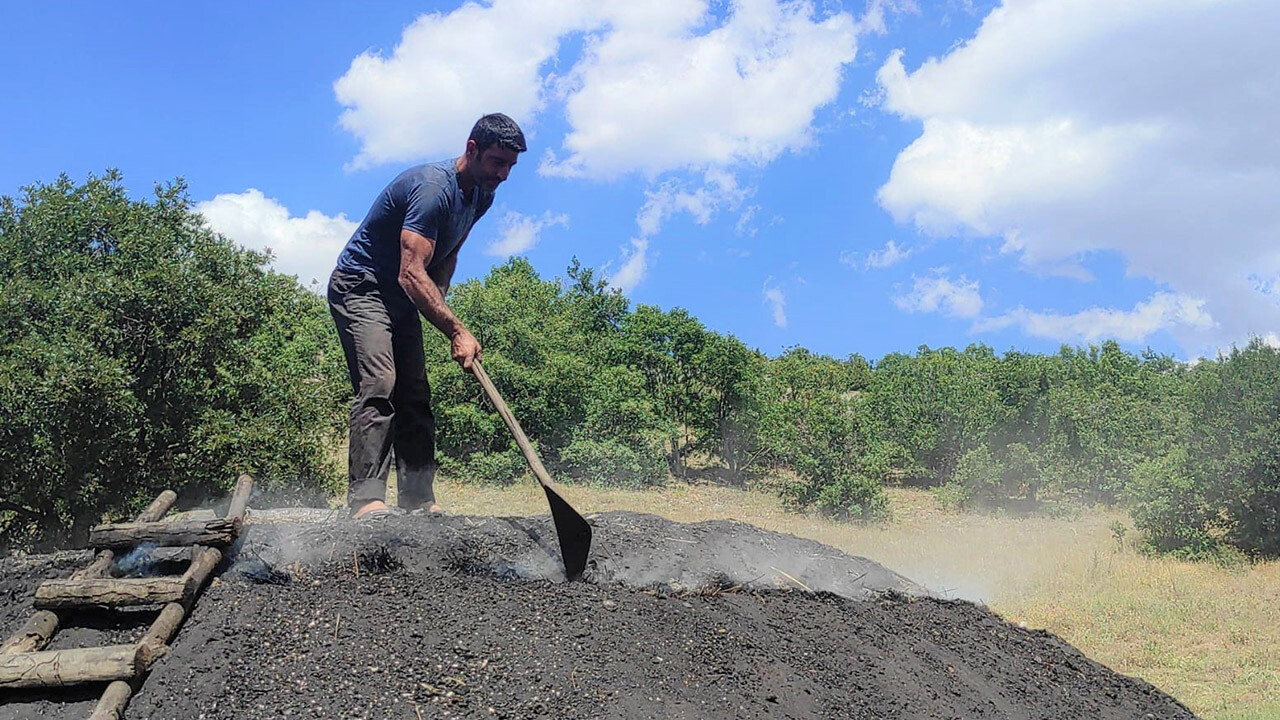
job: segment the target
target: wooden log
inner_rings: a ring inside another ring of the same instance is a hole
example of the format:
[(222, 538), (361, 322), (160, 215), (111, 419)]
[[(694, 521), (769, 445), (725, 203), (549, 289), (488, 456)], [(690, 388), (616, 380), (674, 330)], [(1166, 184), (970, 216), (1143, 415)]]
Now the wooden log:
[(138, 644), (0, 655), (0, 688), (39, 688), (61, 687), (83, 683), (132, 679), (144, 672), (163, 651), (142, 643)]
[(22, 627), (11, 636), (0, 648), (0, 653), (20, 653), (38, 651), (46, 645), (58, 628), (59, 620), (56, 614), (46, 610), (41, 610), (33, 614)]
[(88, 720), (124, 720), (124, 710), (134, 691), (133, 685), (127, 681), (118, 680), (109, 684)]
[(253, 483), (253, 479), (247, 474), (243, 474), (238, 477), (236, 487), (232, 496), (226, 517), (233, 520), (243, 521), (247, 509), (249, 497), (251, 493)]
[(145, 543), (161, 546), (174, 546), (197, 545), (226, 546), (233, 542), (240, 529), (241, 521), (233, 518), (218, 518), (206, 521), (179, 521), (99, 525), (90, 530), (90, 544), (95, 547), (113, 549), (130, 548)]
[(187, 594), (187, 580), (183, 577), (160, 577), (156, 578), (135, 578), (115, 579), (107, 578), (76, 580), (52, 580), (42, 583), (37, 589), (34, 603), (37, 608), (54, 610), (104, 606), (116, 607), (163, 604), (183, 601)]
[[(165, 490), (156, 497), (148, 507), (136, 518), (135, 522), (142, 523), (159, 521), (172, 506), (176, 500), (177, 496), (173, 490)], [(72, 579), (103, 577), (107, 575), (115, 559), (114, 551), (110, 550), (101, 550), (92, 564), (73, 573)]]
[(183, 602), (189, 609), (200, 589), (221, 560), (223, 554), (215, 548), (205, 547), (194, 549), (192, 562), (182, 577), (186, 590)]
[(180, 603), (169, 603), (164, 607), (142, 639), (142, 643), (158, 647), (167, 646), (182, 622), (186, 613), (186, 607)]

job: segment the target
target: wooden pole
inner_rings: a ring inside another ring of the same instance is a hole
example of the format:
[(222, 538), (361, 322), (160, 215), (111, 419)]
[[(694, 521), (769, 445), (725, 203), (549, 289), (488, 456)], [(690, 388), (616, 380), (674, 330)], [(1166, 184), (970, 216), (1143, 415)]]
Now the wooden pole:
[(217, 518), (212, 520), (187, 520), (162, 522), (112, 524), (97, 526), (90, 530), (89, 544), (95, 547), (114, 549), (130, 548), (146, 543), (159, 546), (169, 546), (208, 545), (223, 546), (231, 544), (239, 533), (241, 521), (233, 518)]
[(226, 517), (240, 523), (244, 520), (253, 483), (253, 479), (248, 474), (241, 474), (238, 479), (232, 496)]
[(88, 720), (123, 720), (124, 715), (123, 711), (129, 700), (134, 690), (131, 683), (122, 680), (118, 680), (110, 683), (104, 692)]
[(145, 671), (164, 650), (141, 643), (136, 644), (0, 655), (0, 688), (39, 688), (62, 687), (84, 683), (130, 679)]

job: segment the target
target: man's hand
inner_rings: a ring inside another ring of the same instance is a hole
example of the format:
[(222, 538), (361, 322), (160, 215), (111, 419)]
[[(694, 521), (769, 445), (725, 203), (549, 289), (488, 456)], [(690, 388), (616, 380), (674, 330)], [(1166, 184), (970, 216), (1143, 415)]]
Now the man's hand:
[(466, 328), (462, 328), (451, 338), (451, 351), (452, 357), (465, 371), (471, 371), (472, 360), (481, 359), (481, 346), (473, 335)]

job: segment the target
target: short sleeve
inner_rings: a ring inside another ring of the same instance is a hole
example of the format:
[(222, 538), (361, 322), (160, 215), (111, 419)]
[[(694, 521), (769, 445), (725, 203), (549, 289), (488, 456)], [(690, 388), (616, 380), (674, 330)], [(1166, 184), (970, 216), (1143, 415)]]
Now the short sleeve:
[(434, 184), (423, 182), (415, 182), (407, 191), (405, 214), (402, 227), (434, 240), (438, 239), (441, 224), (448, 215), (448, 208), (443, 195)]

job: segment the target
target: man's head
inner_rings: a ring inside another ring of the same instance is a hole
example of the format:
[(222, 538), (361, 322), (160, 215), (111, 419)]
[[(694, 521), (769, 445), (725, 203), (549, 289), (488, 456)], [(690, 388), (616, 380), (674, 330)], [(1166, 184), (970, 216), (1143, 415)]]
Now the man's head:
[(467, 142), (465, 158), (466, 171), (470, 180), (485, 190), (492, 192), (502, 182), (506, 180), (511, 169), (516, 164), (518, 155), (527, 149), (523, 133), (514, 120), (500, 112), (482, 116), (473, 127)]

